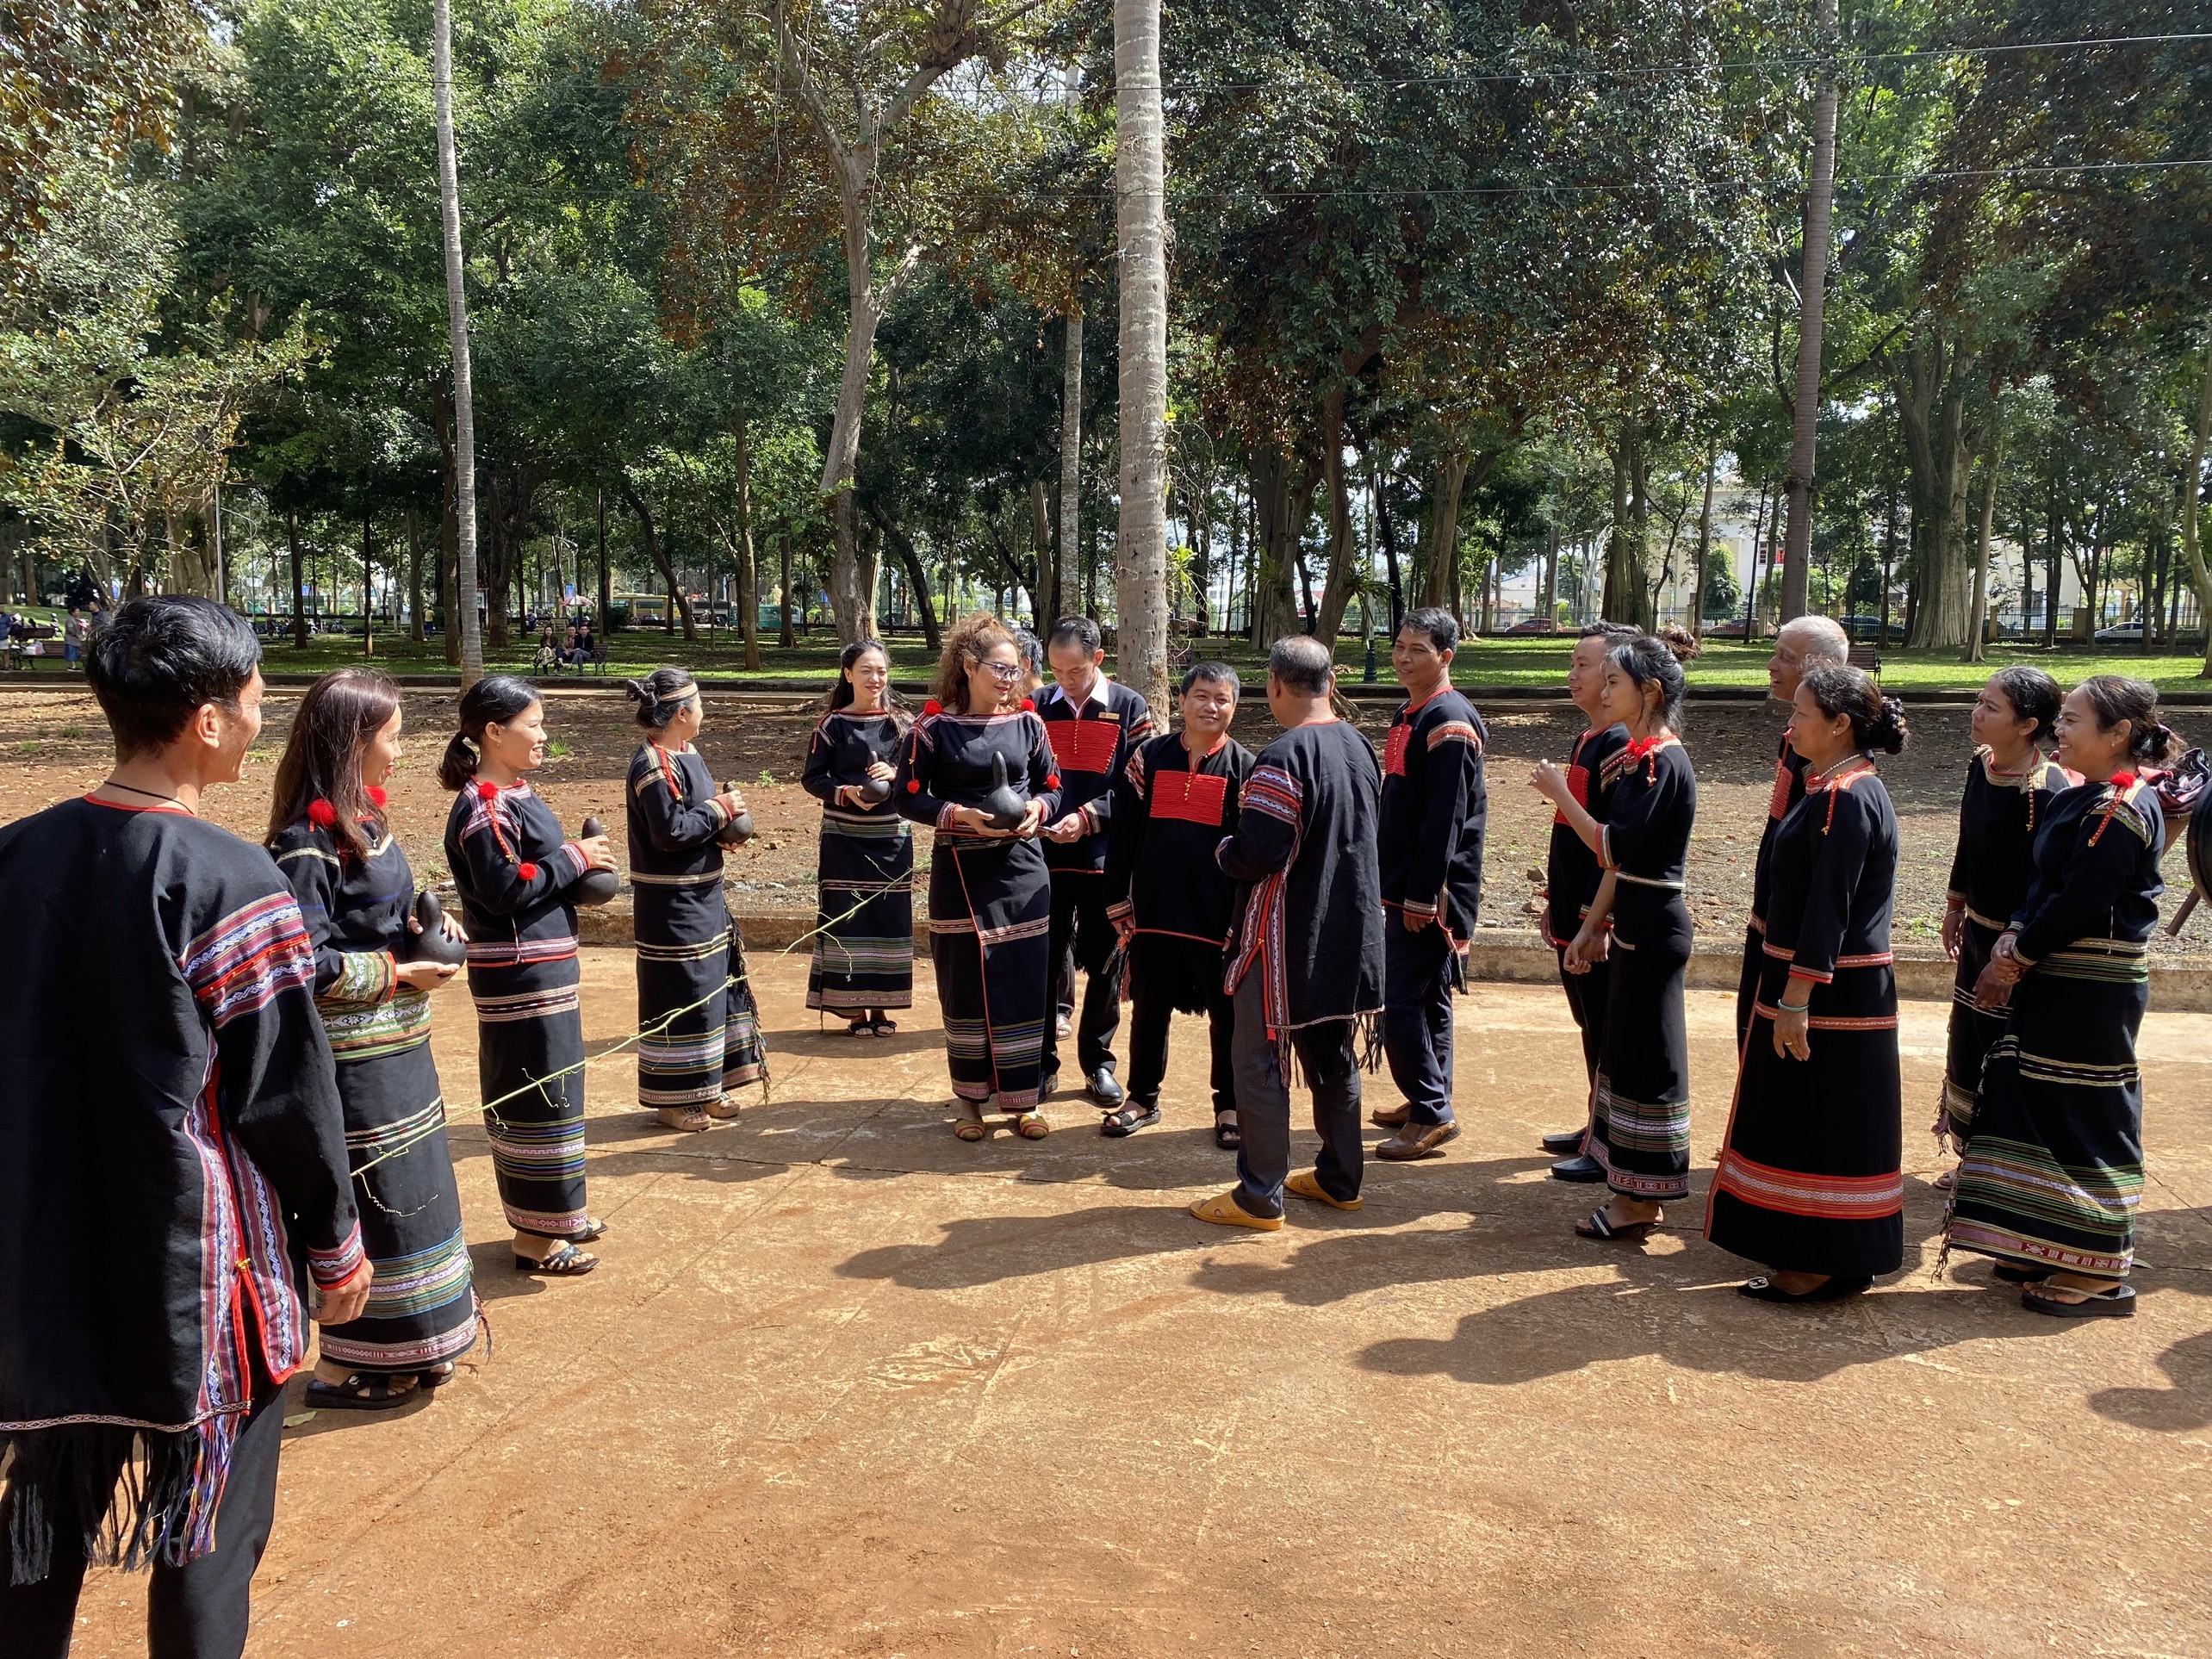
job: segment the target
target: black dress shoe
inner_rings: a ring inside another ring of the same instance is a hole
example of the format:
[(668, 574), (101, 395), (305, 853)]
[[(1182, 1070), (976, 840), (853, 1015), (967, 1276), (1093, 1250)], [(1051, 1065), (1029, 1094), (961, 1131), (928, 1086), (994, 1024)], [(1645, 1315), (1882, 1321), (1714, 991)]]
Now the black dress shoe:
[(1541, 1148), (1546, 1154), (1555, 1158), (1569, 1158), (1580, 1153), (1586, 1134), (1586, 1129), (1546, 1134), (1541, 1137)]
[(1577, 1155), (1558, 1160), (1551, 1165), (1550, 1172), (1552, 1178), (1571, 1183), (1586, 1184), (1602, 1182), (1606, 1177), (1604, 1168), (1595, 1159), (1586, 1155)]
[(1089, 1078), (1089, 1091), (1096, 1103), (1104, 1109), (1110, 1111), (1121, 1106), (1126, 1098), (1126, 1092), (1110, 1070), (1103, 1067)]

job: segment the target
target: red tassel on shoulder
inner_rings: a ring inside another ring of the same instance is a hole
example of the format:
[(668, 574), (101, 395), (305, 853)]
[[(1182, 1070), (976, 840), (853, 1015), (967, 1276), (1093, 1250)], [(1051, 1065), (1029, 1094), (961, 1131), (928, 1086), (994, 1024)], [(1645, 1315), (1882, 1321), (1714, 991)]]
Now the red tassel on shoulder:
[(2137, 781), (2136, 775), (2131, 772), (2121, 771), (2112, 774), (2109, 782), (2113, 787), (2123, 791), (2133, 786)]
[(1019, 706), (1022, 711), (1035, 712), (1035, 705), (1033, 698), (1024, 697), (1021, 701)]
[(935, 716), (942, 713), (942, 705), (939, 700), (933, 698), (925, 701), (923, 710), (924, 716)]
[(308, 808), (308, 817), (311, 823), (320, 828), (328, 829), (335, 825), (337, 816), (335, 808), (327, 799), (318, 798), (311, 801)]
[(381, 811), (388, 805), (388, 792), (385, 788), (380, 786), (370, 786), (366, 792), (373, 805)]
[(533, 862), (525, 861), (517, 866), (517, 873), (520, 879), (526, 882), (535, 880), (538, 873), (538, 867)]
[(476, 788), (480, 798), (488, 802), (494, 799), (499, 792), (498, 786), (488, 781), (478, 782)]

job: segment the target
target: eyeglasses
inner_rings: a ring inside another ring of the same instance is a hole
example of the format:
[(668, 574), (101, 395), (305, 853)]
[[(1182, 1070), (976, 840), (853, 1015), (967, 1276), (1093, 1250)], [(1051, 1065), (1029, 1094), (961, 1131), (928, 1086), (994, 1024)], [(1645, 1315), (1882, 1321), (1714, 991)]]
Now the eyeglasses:
[(1010, 681), (1016, 680), (1020, 673), (1019, 664), (1008, 665), (993, 662), (985, 662), (981, 665), (995, 677), (1003, 681)]

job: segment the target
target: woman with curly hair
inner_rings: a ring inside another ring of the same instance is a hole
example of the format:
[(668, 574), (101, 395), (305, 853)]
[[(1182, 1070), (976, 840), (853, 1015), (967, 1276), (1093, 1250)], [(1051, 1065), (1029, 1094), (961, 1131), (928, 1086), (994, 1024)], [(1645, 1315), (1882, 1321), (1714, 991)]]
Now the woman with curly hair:
[(323, 676), (303, 696), (277, 767), (267, 846), (297, 898), (315, 959), (315, 1001), (334, 1059), (365, 1251), (375, 1273), (366, 1308), (358, 1320), (320, 1328), (320, 1356), (304, 1398), (314, 1408), (385, 1409), (447, 1379), (475, 1337), (476, 1305), (439, 1079), (430, 1047), (431, 994), (453, 977), (457, 968), (415, 955), (414, 874), (388, 823), (386, 790), (401, 758), (401, 706), (394, 682), (374, 670), (349, 667)]
[(1036, 1106), (1045, 1021), (1048, 1016), (1051, 882), (1036, 834), (1058, 809), (1059, 786), (1043, 723), (1020, 692), (1021, 662), (1015, 636), (993, 617), (979, 613), (961, 621), (946, 635), (931, 697), (905, 743), (892, 791), (900, 814), (935, 831), (928, 898), (930, 939), (953, 1087), (964, 1112), (955, 1133), (964, 1140), (982, 1141), (991, 1132), (983, 1115), (986, 1103), (1010, 1117), (1023, 1138), (1041, 1139), (1049, 1128)]
[(1898, 852), (1898, 822), (1872, 755), (1900, 752), (1907, 737), (1901, 705), (1857, 668), (1824, 664), (1805, 672), (1794, 695), (1788, 743), (1806, 764), (1805, 793), (1775, 828), (1762, 957), (1726, 1140), (1712, 1184), (1706, 1230), (1712, 1243), (1773, 1270), (1739, 1286), (1741, 1295), (1774, 1303), (1833, 1302), (1861, 1291), (1902, 1263), (1903, 1222), (1898, 1009), (1890, 935)]
[(2175, 759), (2180, 745), (2158, 716), (2157, 693), (2147, 683), (2118, 675), (2093, 675), (2065, 699), (2055, 722), (2058, 763), (2084, 780), (2053, 798), (2034, 842), (2034, 881), (1994, 944), (1974, 990), (1979, 1007), (2010, 1006), (2004, 1034), (1990, 1050), (1957, 1183), (1947, 1244), (1997, 1258), (1998, 1279), (2020, 1285), (2026, 1308), (2058, 1318), (2128, 1317), (2134, 1311), (2131, 1268), (2134, 1214), (2142, 1193), (2141, 1087), (2134, 1041), (2147, 1003), (2147, 941), (2157, 922), (2165, 826), (2152, 771)]

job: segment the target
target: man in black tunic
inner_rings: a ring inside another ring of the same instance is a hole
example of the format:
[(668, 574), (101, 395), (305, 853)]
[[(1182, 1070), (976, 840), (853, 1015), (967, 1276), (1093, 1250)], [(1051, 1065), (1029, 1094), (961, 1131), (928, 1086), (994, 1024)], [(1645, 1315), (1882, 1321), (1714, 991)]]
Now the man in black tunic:
[[(1382, 774), (1371, 744), (1333, 711), (1333, 668), (1327, 647), (1311, 637), (1295, 636), (1276, 642), (1269, 661), (1268, 705), (1285, 733), (1261, 754), (1246, 788), (1236, 833), (1221, 842), (1216, 861), (1239, 885), (1224, 984), (1234, 998), (1236, 1096), (1241, 1133), (1238, 1187), (1191, 1206), (1201, 1221), (1271, 1231), (1281, 1227), (1284, 1191), (1342, 1209), (1358, 1209), (1364, 1162), (1359, 1119), (1362, 1056), (1373, 1049), (1382, 1003), (1383, 916), (1376, 846)], [(1290, 1176), (1289, 1078), (1300, 1066), (1311, 1090), (1322, 1147), (1315, 1169)]]
[(1221, 662), (1201, 662), (1190, 668), (1180, 685), (1181, 730), (1153, 738), (1133, 753), (1116, 792), (1105, 871), (1108, 913), (1124, 942), (1132, 1006), (1128, 1099), (1101, 1127), (1109, 1136), (1122, 1136), (1159, 1120), (1159, 1092), (1165, 1075), (1171, 1014), (1177, 1010), (1208, 1016), (1211, 1039), (1211, 1080), (1217, 1146), (1237, 1146), (1233, 1004), (1223, 987), (1223, 946), (1227, 937), (1236, 887), (1213, 860), (1218, 843), (1236, 829), (1243, 786), (1255, 763), (1253, 755), (1228, 736), (1240, 687), (1233, 669)]
[[(1751, 1023), (1753, 1005), (1765, 966), (1764, 913), (1769, 896), (1771, 848), (1776, 830), (1789, 810), (1805, 796), (1805, 761), (1795, 751), (1786, 729), (1780, 741), (1767, 817), (1755, 857), (1751, 912), (1748, 921), (1737, 1010), (1737, 1037), (1739, 1053)], [(1806, 672), (1823, 664), (1846, 664), (1849, 643), (1841, 626), (1829, 618), (1805, 615), (1781, 626), (1768, 668), (1771, 698), (1790, 705)]]
[(1376, 1147), (1376, 1156), (1398, 1162), (1426, 1157), (1460, 1134), (1452, 1105), (1452, 991), (1464, 985), (1465, 954), (1478, 916), (1487, 808), (1483, 762), (1485, 732), (1478, 713), (1449, 683), (1458, 627), (1448, 611), (1428, 606), (1408, 613), (1392, 647), (1393, 669), (1408, 697), (1395, 716), (1385, 748), (1378, 837), (1382, 896), (1386, 908), (1383, 1037), (1386, 1058), (1404, 1103), (1373, 1114), (1373, 1122), (1397, 1132)]
[(236, 1659), (246, 1639), (251, 1581), (274, 1519), (283, 1382), (304, 1367), (308, 1319), (301, 1268), (322, 1293), (317, 1317), (336, 1326), (362, 1314), (371, 1283), (351, 1194), (333, 1059), (313, 999), (314, 951), (294, 896), (268, 854), (197, 817), (202, 790), (234, 780), (261, 721), (258, 643), (244, 618), (210, 600), (174, 596), (131, 600), (94, 644), (87, 674), (113, 730), (118, 765), (98, 789), (0, 830), (0, 1654), (65, 1655), (88, 1563), (151, 1567), (147, 1643), (152, 1655)]
[[(1050, 958), (1056, 969), (1069, 952), (1087, 979), (1075, 1026), (1078, 1063), (1094, 1102), (1109, 1113), (1122, 1106), (1126, 1093), (1115, 1078), (1111, 1043), (1119, 1024), (1122, 973), (1115, 933), (1106, 914), (1103, 871), (1114, 792), (1133, 750), (1156, 734), (1143, 696), (1103, 674), (1103, 647), (1097, 624), (1084, 617), (1069, 617), (1053, 625), (1046, 650), (1055, 683), (1041, 690), (1036, 699), (1060, 780), (1062, 814), (1045, 832), (1044, 852), (1052, 882)], [(1040, 1099), (1049, 1097), (1057, 1084), (1059, 1053), (1057, 1022), (1048, 1019), (1045, 1032)]]

